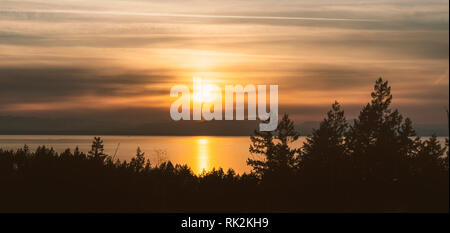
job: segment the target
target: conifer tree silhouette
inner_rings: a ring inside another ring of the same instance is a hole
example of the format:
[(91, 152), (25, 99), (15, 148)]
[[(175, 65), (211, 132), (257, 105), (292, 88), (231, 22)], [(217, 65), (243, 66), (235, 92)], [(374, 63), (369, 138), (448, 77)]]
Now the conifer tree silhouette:
[(285, 113), (278, 125), (277, 129), (273, 131), (262, 131), (255, 130), (254, 135), (251, 136), (251, 144), (249, 148), (250, 153), (263, 156), (263, 159), (248, 159), (247, 164), (253, 167), (254, 171), (260, 176), (269, 175), (278, 175), (295, 171), (298, 163), (299, 148), (291, 148), (291, 144), (296, 141), (297, 141), (300, 135), (295, 129), (293, 121), (289, 119), (288, 115)]

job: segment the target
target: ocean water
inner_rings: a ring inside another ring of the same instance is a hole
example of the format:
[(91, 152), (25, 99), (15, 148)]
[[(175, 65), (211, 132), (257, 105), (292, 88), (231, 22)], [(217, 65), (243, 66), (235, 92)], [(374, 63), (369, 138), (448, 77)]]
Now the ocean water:
[[(104, 148), (106, 153), (117, 159), (129, 161), (135, 154), (139, 146), (153, 165), (169, 160), (175, 163), (182, 164), (186, 164), (192, 168), (193, 172), (199, 174), (204, 170), (208, 171), (215, 167), (216, 168), (221, 167), (225, 170), (231, 168), (238, 173), (248, 172), (252, 169), (246, 165), (246, 159), (258, 156), (252, 155), (247, 151), (251, 142), (249, 137), (245, 137), (235, 136), (231, 137), (219, 136), (101, 136), (104, 142)], [(28, 145), (31, 150), (35, 150), (38, 146), (43, 145), (54, 148), (55, 151), (61, 152), (68, 148), (73, 149), (78, 146), (80, 151), (87, 152), (90, 148), (94, 136), (62, 135), (0, 135), (0, 148), (5, 149), (16, 149)], [(292, 146), (297, 147), (303, 144), (306, 138), (302, 137)], [(442, 137), (438, 139), (444, 144), (445, 138)]]

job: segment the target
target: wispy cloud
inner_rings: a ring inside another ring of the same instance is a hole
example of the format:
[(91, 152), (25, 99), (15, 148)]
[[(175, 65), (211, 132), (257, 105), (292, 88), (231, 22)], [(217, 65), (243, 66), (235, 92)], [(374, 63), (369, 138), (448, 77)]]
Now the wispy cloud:
[(296, 20), (319, 21), (343, 21), (366, 22), (375, 22), (380, 20), (375, 19), (353, 18), (313, 17), (297, 17), (275, 16), (266, 16), (244, 15), (223, 15), (201, 14), (184, 14), (172, 13), (150, 12), (116, 11), (101, 11), (79, 10), (57, 10), (37, 9), (35, 10), (29, 10), (25, 11), (21, 10), (1, 10), (0, 12), (19, 13), (49, 13), (72, 14), (95, 15), (106, 15), (129, 16), (161, 17), (193, 18), (221, 19), (235, 19), (258, 20)]

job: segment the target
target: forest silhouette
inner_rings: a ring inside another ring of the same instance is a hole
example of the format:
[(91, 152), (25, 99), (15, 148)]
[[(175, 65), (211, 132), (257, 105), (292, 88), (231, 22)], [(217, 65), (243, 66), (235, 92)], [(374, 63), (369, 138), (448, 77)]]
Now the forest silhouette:
[(246, 161), (253, 169), (251, 173), (237, 174), (231, 169), (226, 171), (220, 168), (196, 176), (187, 165), (173, 164), (169, 161), (153, 166), (138, 147), (135, 157), (128, 161), (121, 161), (104, 153), (103, 142), (100, 137), (95, 137), (90, 152), (84, 153), (77, 148), (59, 153), (43, 145), (32, 151), (26, 146), (15, 151), (0, 149), (0, 212), (241, 212), (449, 212), (449, 182), (448, 137), (444, 146), (433, 136), (424, 140), (416, 136), (410, 118), (405, 118), (396, 110), (391, 108), (392, 94), (388, 82), (380, 78), (376, 81), (369, 104), (365, 105), (356, 119), (348, 121), (339, 103), (335, 102), (318, 127), (300, 148), (291, 148), (292, 143), (301, 135), (294, 129), (294, 123), (285, 113), (275, 131), (267, 132), (255, 131), (251, 138), (250, 152), (255, 156)]

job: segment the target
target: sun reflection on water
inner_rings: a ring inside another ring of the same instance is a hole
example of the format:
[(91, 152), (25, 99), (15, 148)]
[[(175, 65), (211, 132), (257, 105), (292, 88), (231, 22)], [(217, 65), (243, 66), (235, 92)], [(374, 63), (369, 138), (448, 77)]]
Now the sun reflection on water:
[(197, 150), (198, 170), (198, 174), (200, 174), (205, 171), (205, 172), (209, 171), (210, 167), (209, 166), (209, 139), (207, 138), (200, 138), (198, 139), (197, 140)]

